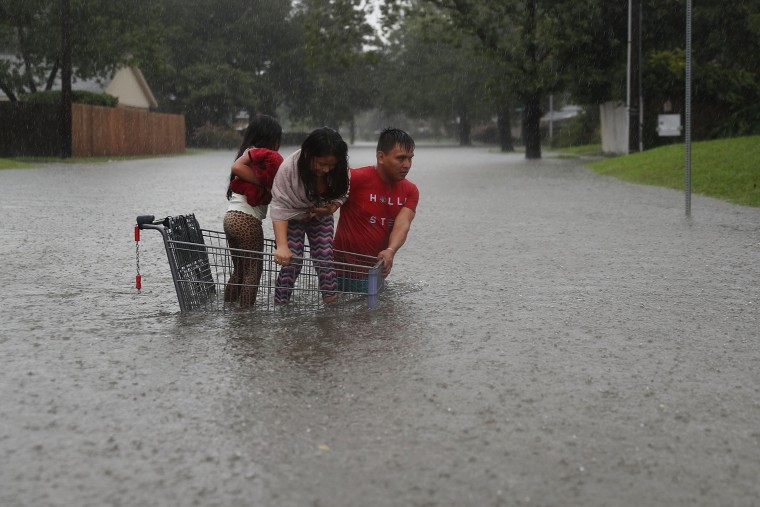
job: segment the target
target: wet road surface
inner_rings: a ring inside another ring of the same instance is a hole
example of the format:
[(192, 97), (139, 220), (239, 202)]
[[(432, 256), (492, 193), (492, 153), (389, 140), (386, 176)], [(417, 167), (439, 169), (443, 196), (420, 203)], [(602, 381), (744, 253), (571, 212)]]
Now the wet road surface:
[[(407, 245), (400, 251), (379, 310), (294, 316), (241, 312), (180, 315), (159, 234), (144, 230), (140, 250), (143, 294), (133, 290), (136, 260), (132, 229), (136, 214), (172, 215), (194, 211), (203, 227), (221, 228), (226, 179), (233, 152), (0, 172), (2, 319), (0, 339), (0, 505), (15, 506), (248, 506), (457, 506), (756, 505), (760, 494), (760, 309), (760, 211), (694, 195), (691, 221), (684, 218), (682, 192), (625, 183), (591, 173), (576, 161), (551, 158), (536, 162), (487, 150), (419, 146), (410, 178), (421, 188), (421, 202)], [(372, 149), (353, 147), (350, 152), (354, 167), (373, 162)]]

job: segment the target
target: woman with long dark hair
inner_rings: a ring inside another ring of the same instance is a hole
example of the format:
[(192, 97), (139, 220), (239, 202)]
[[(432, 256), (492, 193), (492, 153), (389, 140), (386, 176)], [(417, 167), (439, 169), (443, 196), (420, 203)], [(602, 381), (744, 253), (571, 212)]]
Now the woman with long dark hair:
[(276, 243), (275, 262), (282, 266), (277, 282), (275, 304), (285, 304), (289, 302), (293, 287), (301, 269), (301, 260), (290, 261), (294, 258), (303, 258), (304, 240), (308, 236), (311, 255), (317, 267), (320, 291), (325, 302), (333, 302), (336, 298), (337, 281), (333, 261), (332, 243), (334, 231), (333, 213), (345, 202), (349, 190), (348, 151), (347, 145), (336, 130), (326, 127), (315, 130), (305, 139), (300, 149), (283, 161), (275, 179), (272, 190), (271, 213)]

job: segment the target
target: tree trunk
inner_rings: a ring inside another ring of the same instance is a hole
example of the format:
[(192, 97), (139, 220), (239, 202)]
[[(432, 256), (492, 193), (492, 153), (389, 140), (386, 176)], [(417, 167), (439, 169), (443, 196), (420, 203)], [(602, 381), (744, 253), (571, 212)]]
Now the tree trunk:
[(62, 158), (71, 158), (72, 154), (72, 53), (71, 45), (72, 23), (70, 4), (70, 0), (61, 0), (60, 4), (61, 12), (61, 64), (62, 84), (61, 107), (62, 112), (61, 117), (60, 138)]
[[(540, 102), (542, 92), (537, 87), (531, 90), (527, 90), (524, 100), (523, 117), (523, 135), (525, 146), (525, 153), (526, 159), (541, 159), (540, 119), (541, 115)], [(526, 0), (526, 7), (527, 11), (525, 25), (522, 37), (525, 43), (528, 74), (530, 81), (538, 83), (538, 57), (536, 19), (537, 0)]]
[(514, 146), (511, 131), (511, 122), (510, 107), (506, 104), (498, 114), (497, 124), (498, 128), (499, 140), (502, 152), (514, 152)]
[(277, 113), (278, 101), (273, 97), (269, 95), (263, 95), (260, 99), (260, 105), (259, 109), (257, 113), (265, 114), (277, 118)]
[(640, 113), (643, 106), (640, 102), (641, 92), (641, 18), (642, 0), (634, 0), (631, 5), (630, 17), (630, 40), (629, 44), (635, 44), (635, 47), (630, 47), (629, 82), (629, 102), (628, 106), (629, 110), (629, 153), (633, 153), (641, 151), (641, 138)]
[[(26, 83), (29, 88), (30, 93), (34, 93), (37, 91), (36, 86), (29, 62), (27, 56), (22, 52), (22, 62), (24, 66), (24, 72), (23, 76)], [(17, 27), (17, 35), (20, 47), (23, 48), (26, 46), (26, 38), (24, 30), (20, 27)]]
[(522, 115), (525, 150), (525, 155), (526, 159), (541, 159), (541, 153), (540, 118), (541, 118), (540, 99), (541, 98), (539, 93), (529, 95), (524, 102), (524, 107)]
[(10, 102), (16, 102), (19, 100), (18, 99), (11, 88), (5, 85), (4, 83), (0, 82), (0, 88), (7, 97)]
[(45, 91), (51, 91), (55, 83), (55, 79), (57, 76), (59, 68), (59, 64), (60, 60), (58, 57), (55, 61), (47, 80), (46, 84)]
[(31, 93), (36, 93), (37, 89), (36, 84), (34, 80), (34, 76), (31, 70), (31, 67), (28, 60), (24, 59), (24, 77), (27, 85)]
[(459, 142), (460, 146), (472, 146), (471, 137), (471, 124), (468, 112), (464, 112), (460, 114), (459, 131)]

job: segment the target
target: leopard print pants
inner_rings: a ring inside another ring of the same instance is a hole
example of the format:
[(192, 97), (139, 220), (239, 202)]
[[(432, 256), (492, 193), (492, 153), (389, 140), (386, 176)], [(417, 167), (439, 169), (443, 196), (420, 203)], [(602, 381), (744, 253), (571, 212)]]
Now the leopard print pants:
[(262, 257), (257, 252), (263, 252), (264, 240), (262, 222), (258, 219), (246, 213), (238, 211), (229, 211), (225, 213), (223, 225), (229, 247), (235, 249), (250, 250), (250, 253), (233, 252), (232, 256), (233, 270), (225, 289), (225, 302), (239, 302), (241, 308), (249, 308), (254, 304), (257, 296), (263, 265)]

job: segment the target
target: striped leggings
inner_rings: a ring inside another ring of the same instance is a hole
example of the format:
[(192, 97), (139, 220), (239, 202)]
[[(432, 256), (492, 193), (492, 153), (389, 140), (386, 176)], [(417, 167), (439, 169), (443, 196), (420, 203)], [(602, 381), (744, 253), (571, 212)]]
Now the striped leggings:
[(334, 294), (337, 289), (337, 283), (332, 246), (334, 229), (334, 221), (332, 215), (320, 220), (313, 219), (306, 221), (288, 221), (288, 246), (294, 255), (290, 265), (282, 267), (277, 279), (275, 293), (275, 304), (285, 304), (289, 302), (296, 280), (302, 270), (302, 260), (295, 257), (303, 258), (304, 250), (304, 237), (308, 237), (311, 257), (318, 274), (319, 288), (323, 298)]

